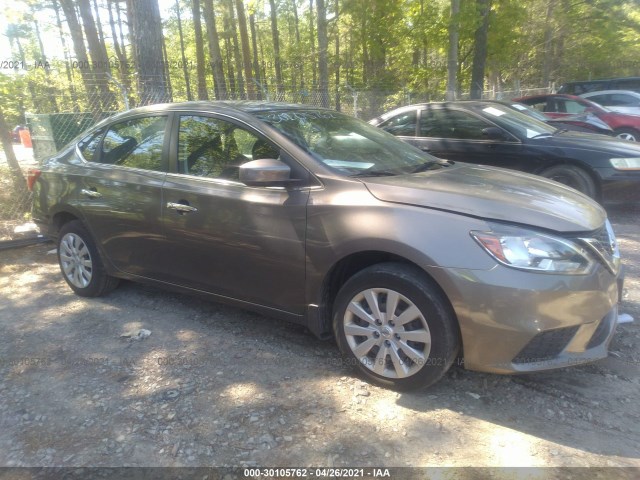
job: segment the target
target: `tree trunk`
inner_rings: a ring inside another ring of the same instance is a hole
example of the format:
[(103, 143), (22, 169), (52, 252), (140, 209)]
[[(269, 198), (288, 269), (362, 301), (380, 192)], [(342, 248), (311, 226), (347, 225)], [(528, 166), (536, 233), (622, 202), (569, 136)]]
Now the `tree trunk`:
[(183, 37), (182, 23), (180, 13), (180, 9), (179, 0), (176, 0), (176, 12), (177, 16), (178, 26), (180, 45), (181, 57), (183, 73), (185, 79), (187, 100), (192, 101), (193, 99), (191, 91), (190, 78), (187, 66), (187, 62), (185, 53), (184, 36)]
[(239, 98), (245, 98), (245, 86), (242, 73), (242, 67), (243, 63), (241, 58), (239, 44), (237, 31), (235, 23), (235, 17), (233, 0), (225, 0), (224, 3), (227, 20), (227, 35), (231, 42), (232, 51), (234, 60), (232, 66), (236, 67), (235, 74), (236, 72), (236, 81)]
[(78, 100), (71, 68), (70, 67), (70, 53), (67, 44), (62, 26), (62, 23), (60, 13), (60, 7), (57, 0), (52, 0), (52, 7), (54, 10), (56, 18), (56, 22), (65, 60), (65, 71), (71, 95), (74, 111), (78, 112), (79, 110)]
[(321, 107), (329, 108), (329, 101), (328, 86), (329, 82), (328, 75), (328, 48), (327, 25), (325, 0), (317, 0), (317, 21), (318, 43), (319, 86), (320, 100)]
[(120, 44), (122, 47), (123, 52), (126, 58), (126, 46), (124, 39), (123, 28), (122, 26), (123, 24), (121, 16), (121, 12), (120, 3), (118, 0), (114, 0), (116, 5), (116, 10), (118, 27), (118, 31), (120, 40)]
[(312, 88), (316, 88), (317, 82), (316, 58), (315, 43), (314, 20), (313, 15), (313, 0), (309, 0), (309, 26), (310, 36), (311, 52), (312, 74)]
[(335, 0), (335, 14), (336, 12), (335, 21), (335, 88), (335, 108), (337, 111), (341, 111), (340, 93), (340, 69), (341, 65), (340, 56), (340, 39), (339, 16), (339, 0)]
[(13, 146), (10, 134), (10, 128), (5, 119), (3, 110), (0, 105), (0, 139), (13, 180), (15, 187), (26, 190), (26, 183), (21, 169), (13, 149)]
[(294, 66), (298, 71), (300, 75), (300, 89), (304, 90), (305, 85), (304, 78), (304, 62), (300, 55), (301, 41), (299, 25), (299, 18), (297, 8), (297, 0), (292, 0), (292, 9), (294, 16), (295, 36), (298, 49), (296, 52), (296, 56), (294, 60)]
[(542, 66), (542, 85), (546, 87), (550, 82), (551, 72), (553, 61), (552, 47), (553, 31), (553, 21), (554, 15), (553, 15), (556, 4), (556, 0), (548, 0), (544, 31), (543, 65)]
[(119, 65), (120, 79), (120, 83), (119, 87), (121, 91), (122, 100), (125, 107), (130, 107), (130, 102), (129, 97), (131, 94), (131, 85), (129, 77), (129, 68), (124, 45), (118, 40), (118, 36), (116, 32), (115, 24), (112, 11), (112, 0), (108, 0), (108, 7), (109, 21), (113, 42), (114, 48)]
[(166, 82), (168, 97), (172, 100), (172, 91), (170, 73), (169, 66), (169, 62), (165, 39), (164, 34), (162, 37), (162, 51), (163, 57), (164, 73)]
[(278, 93), (282, 87), (283, 80), (282, 77), (280, 53), (279, 36), (277, 20), (277, 16), (276, 5), (274, 0), (269, 0), (270, 6), (270, 12), (272, 36), (273, 41), (274, 53), (274, 57), (276, 80), (276, 88)]
[(95, 83), (92, 80), (92, 76), (88, 67), (89, 63), (87, 52), (85, 46), (81, 27), (76, 14), (73, 0), (60, 0), (60, 4), (64, 13), (70, 32), (76, 58), (80, 71), (87, 98), (88, 107), (95, 112), (100, 111), (100, 106), (96, 101), (98, 94)]
[(367, 83), (370, 77), (370, 60), (368, 44), (367, 31), (367, 23), (368, 13), (366, 9), (362, 8), (361, 12), (360, 21), (361, 32), (362, 58), (362, 72), (363, 76), (362, 81), (365, 85)]
[(40, 52), (40, 60), (45, 66), (45, 77), (47, 81), (47, 86), (46, 88), (48, 100), (50, 104), (50, 112), (54, 113), (58, 113), (59, 111), (55, 95), (55, 91), (52, 85), (50, 70), (47, 66), (47, 59), (44, 48), (41, 36), (38, 22), (34, 14), (33, 21), (36, 35)]
[(227, 90), (225, 77), (223, 67), (222, 53), (220, 48), (219, 37), (216, 25), (216, 18), (212, 0), (204, 0), (204, 16), (206, 25), (209, 48), (209, 55), (214, 81), (214, 88), (215, 98), (219, 100), (223, 100), (227, 98)]
[(198, 97), (199, 100), (209, 100), (206, 85), (204, 50), (202, 32), (200, 6), (200, 0), (192, 0), (192, 8), (194, 27), (195, 32), (196, 52), (197, 87)]
[(255, 99), (255, 86), (253, 82), (253, 77), (251, 63), (251, 56), (250, 47), (243, 1), (241, 0), (236, 0), (236, 11), (238, 18), (238, 23), (240, 34), (242, 49), (242, 53), (245, 77), (248, 99)]
[(475, 33), (475, 44), (472, 68), (472, 72), (470, 94), (470, 99), (481, 99), (484, 89), (484, 85), (485, 67), (487, 55), (487, 44), (489, 24), (489, 17), (491, 0), (476, 0), (477, 6), (481, 20), (481, 22)]
[(170, 101), (167, 89), (167, 82), (163, 65), (163, 54), (162, 50), (163, 36), (161, 19), (157, 0), (135, 0), (128, 3), (132, 20), (134, 47), (136, 63), (138, 67), (139, 89), (142, 104), (149, 104)]
[(94, 81), (97, 85), (100, 92), (102, 106), (103, 110), (112, 110), (115, 106), (115, 98), (109, 87), (109, 80), (110, 72), (108, 56), (104, 45), (99, 39), (89, 0), (78, 0), (77, 4), (79, 9), (82, 20), (86, 39), (89, 47), (89, 51), (93, 64)]
[(230, 98), (237, 99), (237, 91), (236, 86), (235, 73), (233, 68), (232, 53), (232, 44), (231, 40), (227, 34), (228, 20), (226, 14), (224, 17), (225, 32), (224, 36), (225, 48), (226, 62), (227, 72), (227, 76), (229, 83), (229, 92)]
[(447, 71), (446, 101), (452, 101), (456, 99), (458, 63), (459, 20), (460, 0), (451, 0), (451, 11), (450, 20), (448, 28), (449, 41)]
[[(250, 29), (251, 33), (252, 40), (253, 54), (253, 67), (255, 75), (255, 79), (258, 84), (262, 84), (261, 83), (262, 78), (258, 58), (257, 33), (257, 29), (255, 23), (255, 16), (252, 10), (249, 16)], [(261, 91), (258, 91), (258, 98), (262, 100), (262, 95)]]
[(106, 46), (104, 34), (101, 21), (98, 7), (97, 2), (97, 0), (93, 0), (93, 7), (95, 12), (96, 24), (98, 32), (98, 36), (101, 43), (106, 53)]

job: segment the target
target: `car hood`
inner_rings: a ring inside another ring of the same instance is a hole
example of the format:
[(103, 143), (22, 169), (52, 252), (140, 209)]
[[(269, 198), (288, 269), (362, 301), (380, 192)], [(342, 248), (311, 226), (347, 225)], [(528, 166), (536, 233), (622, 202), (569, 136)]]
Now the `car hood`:
[(638, 143), (598, 134), (576, 132), (572, 131), (568, 131), (550, 136), (545, 136), (530, 140), (531, 144), (568, 148), (583, 150), (596, 151), (611, 155), (611, 158), (640, 158), (640, 146)]
[(371, 193), (379, 200), (444, 210), (477, 217), (533, 226), (560, 232), (575, 232), (596, 230), (604, 224), (607, 215), (596, 202), (574, 190), (554, 182), (527, 174), (496, 168), (459, 163), (455, 165), (426, 173), (362, 179)]

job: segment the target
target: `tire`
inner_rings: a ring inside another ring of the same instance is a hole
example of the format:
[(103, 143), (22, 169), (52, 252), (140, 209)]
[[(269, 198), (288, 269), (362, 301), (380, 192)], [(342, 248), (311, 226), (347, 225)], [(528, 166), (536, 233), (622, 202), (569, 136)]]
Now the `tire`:
[(106, 274), (105, 268), (92, 238), (82, 223), (78, 219), (65, 224), (60, 230), (58, 237), (58, 260), (63, 277), (72, 290), (79, 296), (88, 297), (96, 297), (105, 295), (117, 287), (119, 280)]
[(615, 136), (622, 139), (635, 142), (640, 141), (640, 132), (631, 128), (622, 128), (614, 130), (614, 134)]
[(595, 182), (589, 173), (579, 167), (571, 165), (558, 165), (541, 172), (540, 175), (544, 177), (558, 182), (573, 188), (590, 197), (595, 198), (597, 194), (597, 190)]
[[(428, 387), (438, 381), (450, 367), (457, 355), (460, 345), (458, 329), (454, 313), (446, 299), (437, 287), (424, 273), (415, 267), (394, 263), (383, 263), (366, 268), (349, 279), (340, 290), (335, 301), (333, 327), (338, 345), (346, 363), (354, 366), (368, 381), (384, 387), (402, 391)], [(396, 306), (392, 318), (386, 318), (387, 303), (391, 298)]]

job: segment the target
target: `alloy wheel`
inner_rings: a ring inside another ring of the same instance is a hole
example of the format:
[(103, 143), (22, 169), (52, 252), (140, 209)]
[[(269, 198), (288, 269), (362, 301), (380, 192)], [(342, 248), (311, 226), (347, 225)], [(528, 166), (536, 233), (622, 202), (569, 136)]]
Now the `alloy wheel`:
[(383, 288), (370, 288), (355, 295), (349, 303), (344, 315), (344, 332), (349, 347), (360, 363), (376, 374), (386, 378), (406, 378), (418, 372), (426, 364), (431, 348), (431, 334), (425, 318), (419, 309), (411, 300), (394, 290)]
[(61, 240), (59, 249), (60, 262), (64, 275), (71, 284), (78, 288), (86, 288), (91, 281), (93, 272), (93, 264), (90, 252), (86, 244), (83, 239), (74, 233), (67, 233)]

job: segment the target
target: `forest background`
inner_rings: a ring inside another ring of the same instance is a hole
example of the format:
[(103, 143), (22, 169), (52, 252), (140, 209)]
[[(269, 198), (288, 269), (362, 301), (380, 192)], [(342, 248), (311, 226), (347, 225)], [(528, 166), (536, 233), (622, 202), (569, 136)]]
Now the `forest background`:
[(81, 0), (4, 0), (0, 8), (0, 115), (5, 126), (26, 123), (25, 114), (53, 114), (63, 112), (93, 112), (93, 116), (151, 103), (191, 100), (236, 99), (263, 99), (305, 103), (337, 109), (367, 119), (395, 106), (422, 101), (489, 97), (508, 98), (521, 94), (552, 90), (564, 81), (640, 74), (640, 2), (636, 0)]

